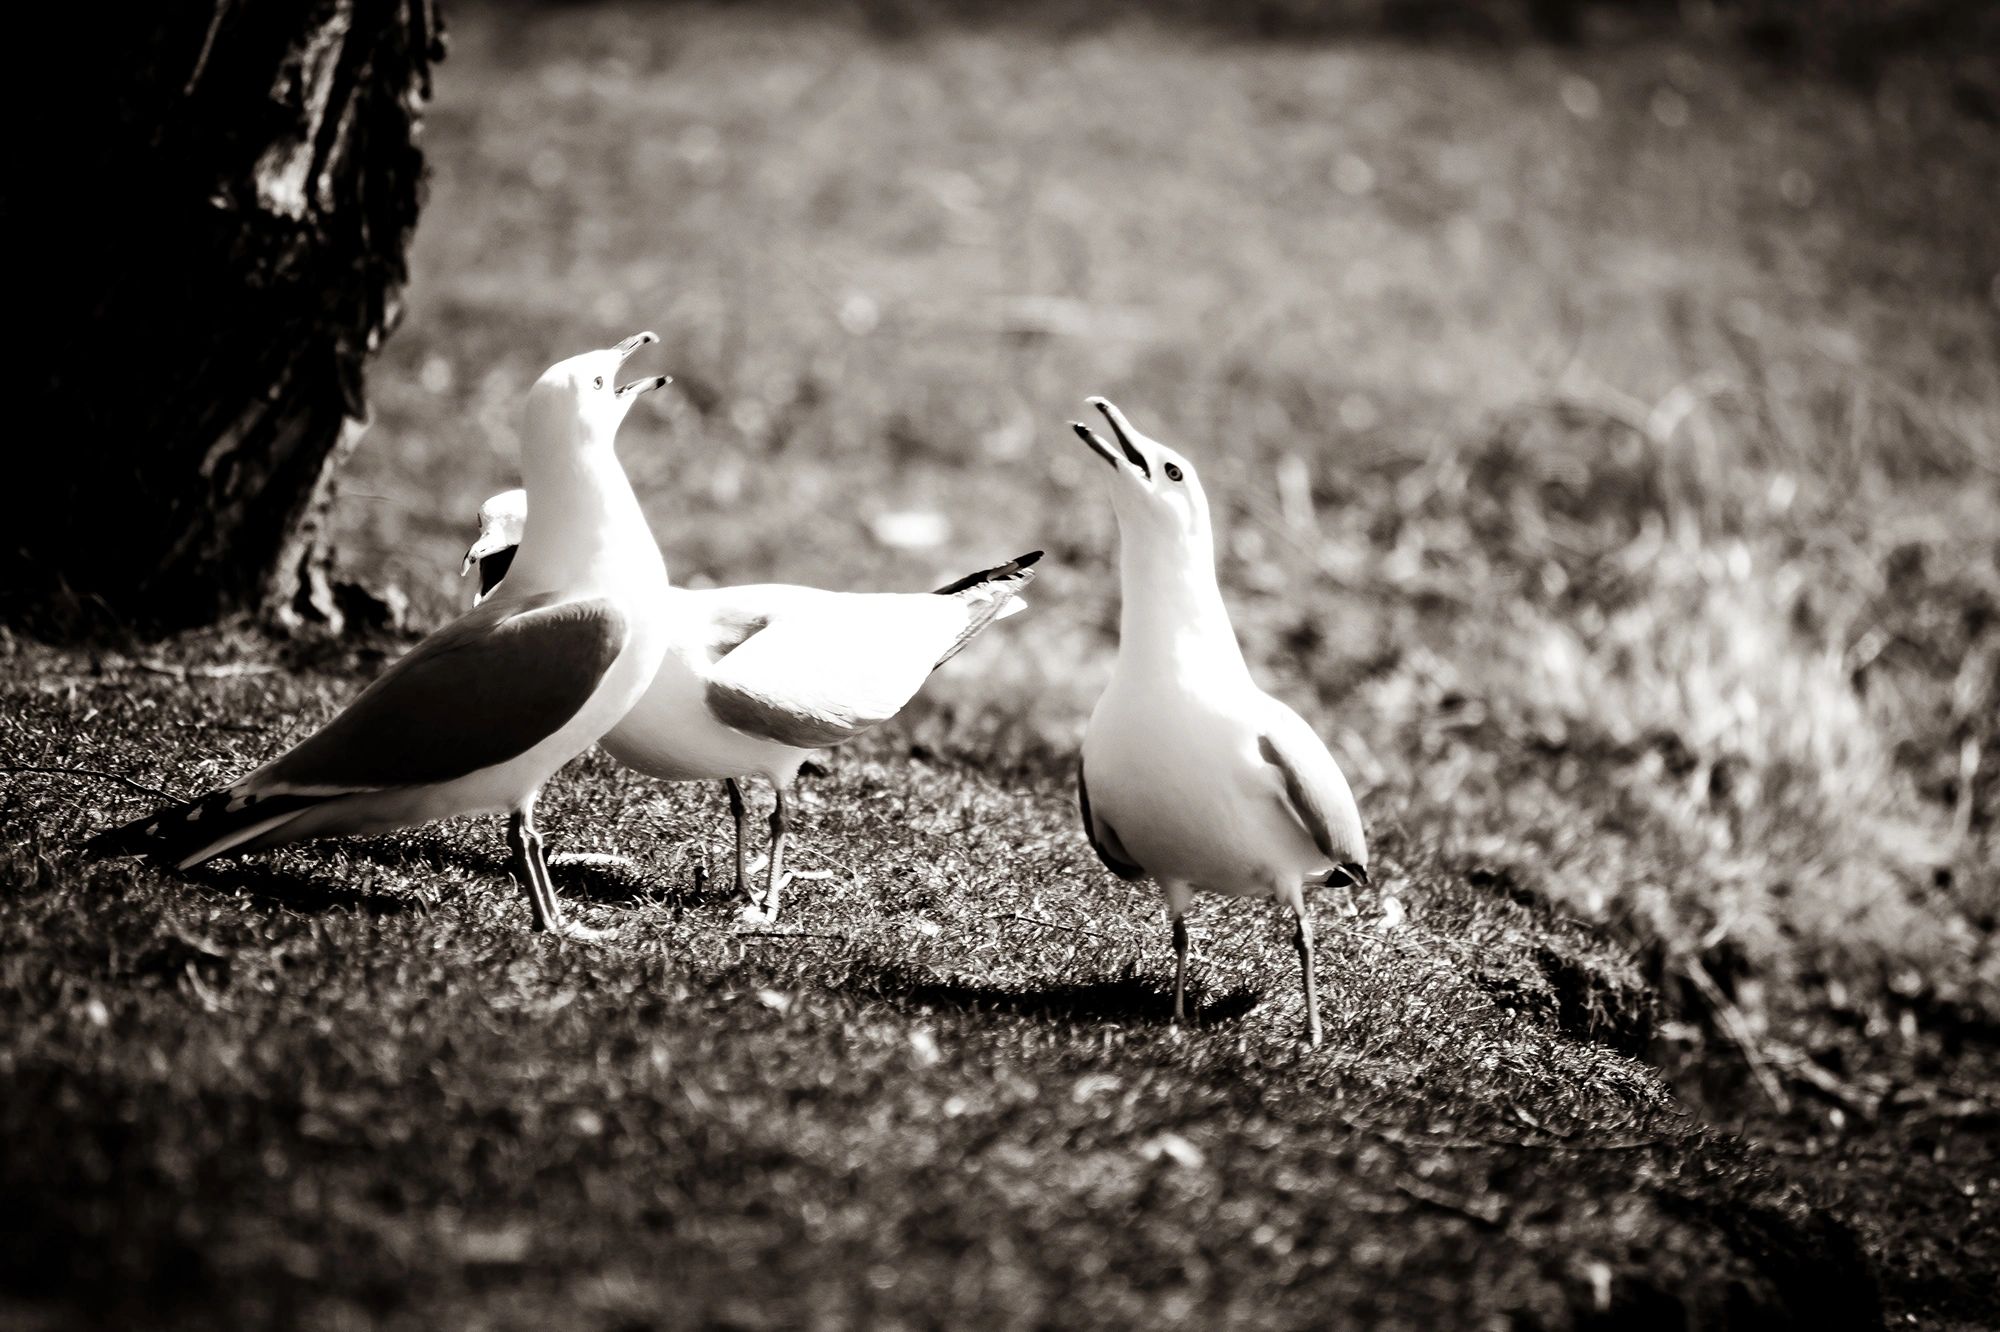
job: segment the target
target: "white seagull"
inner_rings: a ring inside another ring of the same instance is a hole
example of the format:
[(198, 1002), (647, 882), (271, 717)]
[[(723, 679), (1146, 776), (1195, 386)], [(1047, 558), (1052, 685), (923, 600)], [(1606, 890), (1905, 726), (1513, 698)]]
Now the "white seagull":
[(98, 835), (88, 847), (97, 854), (141, 854), (184, 870), (216, 857), (324, 835), (376, 833), (466, 814), (506, 812), (514, 869), (527, 888), (535, 927), (587, 938), (597, 933), (567, 923), (553, 888), (533, 815), (538, 792), (551, 775), (616, 724), (653, 680), (666, 638), (664, 565), (613, 447), (618, 427), (639, 395), (670, 382), (663, 375), (616, 385), (618, 367), (639, 347), (659, 340), (649, 331), (554, 365), (529, 393), (521, 464), (537, 517), (523, 534), (506, 591), (431, 634), (395, 663), (328, 724), (286, 753), (229, 786)]
[[(800, 767), (813, 750), (832, 747), (898, 715), (933, 672), (992, 622), (1026, 608), (1018, 596), (1032, 579), (1040, 550), (926, 593), (843, 593), (796, 585), (766, 584), (707, 589), (668, 588), (663, 595), (664, 618), (671, 628), (654, 684), (601, 742), (612, 756), (635, 771), (669, 781), (723, 779), (736, 832), (735, 878), (745, 924), (770, 924), (779, 913), (784, 843), (790, 828), (788, 797)], [(479, 569), (481, 600), (520, 577), (515, 551), (528, 510), (528, 493), (516, 489), (491, 497), (480, 508), (480, 529), (461, 570)], [(743, 777), (761, 775), (774, 786), (768, 871), (761, 895), (749, 890)]]
[(1078, 770), (1079, 803), (1086, 834), (1103, 864), (1123, 879), (1153, 878), (1167, 895), (1176, 959), (1174, 1018), (1183, 1021), (1189, 943), (1184, 914), (1196, 888), (1237, 896), (1274, 898), (1293, 911), (1306, 1001), (1309, 1045), (1320, 1041), (1313, 935), (1304, 890), (1308, 885), (1367, 882), (1365, 841), (1360, 815), (1348, 784), (1325, 746), (1297, 712), (1260, 689), (1249, 675), (1216, 581), (1210, 510), (1193, 466), (1182, 455), (1137, 432), (1111, 402), (1090, 398), (1116, 438), (1116, 449), (1082, 422), (1071, 426), (1111, 470), (1110, 489), (1120, 531), (1122, 600), (1119, 650), (1113, 674), (1088, 723)]

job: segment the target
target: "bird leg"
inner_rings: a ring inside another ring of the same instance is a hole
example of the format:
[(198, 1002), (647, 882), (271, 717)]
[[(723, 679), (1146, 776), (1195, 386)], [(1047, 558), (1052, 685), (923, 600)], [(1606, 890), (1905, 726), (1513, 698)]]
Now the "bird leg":
[(761, 900), (754, 898), (739, 914), (739, 920), (745, 923), (769, 925), (775, 921), (779, 912), (781, 890), (785, 881), (782, 865), (785, 843), (790, 826), (786, 786), (774, 783), (775, 804), (769, 820), (770, 840), (767, 884)]
[(554, 895), (539, 834), (534, 825), (531, 806), (511, 814), (506, 836), (513, 855), (515, 872), (527, 889), (533, 920), (533, 929), (540, 931), (561, 930), (565, 922), (560, 905)]
[(1186, 1025), (1184, 1000), (1190, 943), (1188, 932), (1183, 915), (1175, 914), (1172, 919), (1172, 937), (1176, 960), (1173, 1018), (1176, 1024)]
[(741, 787), (735, 778), (729, 778), (724, 780), (735, 831), (735, 886), (737, 895), (754, 906), (755, 902), (748, 886), (746, 833), (747, 823), (747, 810)]
[(1304, 902), (1300, 901), (1294, 908), (1296, 923), (1294, 943), (1301, 960), (1307, 1017), (1307, 1043), (1312, 1049), (1320, 1046), (1322, 1034), (1316, 986), (1315, 949), (1310, 914)]
[(510, 817), (507, 836), (514, 860), (515, 871), (527, 888), (533, 919), (532, 928), (582, 940), (595, 940), (608, 937), (609, 932), (596, 930), (568, 921), (556, 896), (540, 836), (534, 825), (532, 806), (516, 812)]
[(775, 920), (779, 910), (781, 889), (784, 883), (782, 864), (786, 840), (790, 827), (790, 818), (785, 787), (781, 784), (774, 787), (775, 801), (769, 824), (771, 837), (767, 887), (764, 900), (764, 910), (770, 919)]

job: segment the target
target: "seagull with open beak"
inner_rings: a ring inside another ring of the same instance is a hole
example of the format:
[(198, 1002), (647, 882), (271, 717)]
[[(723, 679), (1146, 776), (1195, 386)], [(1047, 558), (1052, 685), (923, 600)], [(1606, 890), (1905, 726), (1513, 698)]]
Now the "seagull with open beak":
[(1167, 898), (1176, 958), (1174, 1018), (1183, 1022), (1189, 939), (1184, 917), (1195, 890), (1275, 899), (1292, 911), (1303, 979), (1308, 1044), (1321, 1041), (1313, 934), (1306, 887), (1367, 882), (1365, 839), (1359, 812), (1346, 780), (1325, 745), (1297, 713), (1259, 688), (1249, 675), (1216, 581), (1210, 508), (1192, 464), (1177, 452), (1137, 432), (1110, 401), (1091, 398), (1116, 443), (1077, 421), (1071, 427), (1103, 464), (1120, 531), (1122, 597), (1119, 652), (1111, 678), (1088, 723), (1077, 774), (1084, 831), (1104, 865), (1123, 879), (1153, 878)]
[(669, 382), (663, 375), (616, 383), (617, 371), (635, 351), (659, 339), (648, 331), (550, 367), (530, 390), (522, 442), (524, 480), (535, 505), (503, 592), (423, 639), (318, 732), (230, 786), (98, 835), (89, 846), (97, 854), (140, 854), (183, 870), (217, 857), (325, 835), (377, 833), (466, 814), (505, 813), (514, 868), (528, 892), (534, 927), (580, 937), (598, 934), (567, 921), (553, 889), (533, 812), (546, 779), (614, 726), (652, 683), (666, 638), (664, 565), (613, 446), (620, 425), (638, 397)]

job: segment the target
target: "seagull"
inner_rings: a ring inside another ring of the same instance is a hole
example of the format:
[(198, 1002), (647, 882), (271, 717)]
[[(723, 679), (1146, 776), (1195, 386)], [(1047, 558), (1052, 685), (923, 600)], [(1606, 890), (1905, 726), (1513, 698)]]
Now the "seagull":
[[(708, 589), (668, 588), (662, 604), (670, 629), (660, 668), (649, 690), (601, 743), (614, 758), (636, 771), (668, 781), (723, 779), (736, 832), (735, 877), (743, 924), (769, 925), (778, 916), (784, 847), (790, 828), (789, 796), (799, 768), (812, 751), (837, 745), (899, 714), (932, 673), (991, 623), (1026, 608), (1018, 596), (1032, 579), (1040, 550), (926, 593), (843, 593), (796, 585), (764, 584)], [(467, 552), (462, 571), (479, 570), (481, 603), (519, 574), (515, 551), (528, 511), (528, 493), (515, 489), (492, 497), (481, 506), (479, 535)], [(762, 775), (774, 789), (767, 882), (760, 894), (750, 891), (743, 778)]]
[(1111, 678), (1088, 723), (1078, 767), (1078, 799), (1087, 839), (1106, 868), (1126, 881), (1151, 877), (1166, 894), (1176, 959), (1174, 1019), (1183, 1021), (1189, 944), (1184, 914), (1197, 888), (1240, 897), (1270, 897), (1292, 910), (1306, 1002), (1308, 1045), (1321, 1041), (1312, 926), (1303, 891), (1307, 886), (1367, 883), (1365, 838), (1357, 804), (1333, 757), (1308, 724), (1290, 707), (1262, 691), (1250, 677), (1217, 584), (1210, 510), (1193, 466), (1184, 456), (1137, 432), (1114, 404), (1092, 397), (1116, 441), (1115, 448), (1085, 423), (1071, 422), (1073, 430), (1111, 470), (1110, 493), (1120, 529), (1122, 602), (1119, 651)]
[(325, 835), (377, 833), (467, 814), (506, 813), (513, 868), (527, 889), (534, 927), (582, 939), (601, 935), (567, 921), (553, 889), (533, 812), (546, 779), (615, 725), (652, 682), (666, 639), (664, 566), (613, 446), (617, 429), (638, 397), (671, 381), (661, 375), (616, 385), (616, 371), (637, 349), (659, 339), (648, 331), (550, 367), (528, 393), (522, 470), (538, 516), (522, 535), (505, 591), (421, 640), (326, 725), (291, 750), (228, 786), (97, 835), (86, 848), (97, 855), (143, 855), (182, 871), (217, 857)]

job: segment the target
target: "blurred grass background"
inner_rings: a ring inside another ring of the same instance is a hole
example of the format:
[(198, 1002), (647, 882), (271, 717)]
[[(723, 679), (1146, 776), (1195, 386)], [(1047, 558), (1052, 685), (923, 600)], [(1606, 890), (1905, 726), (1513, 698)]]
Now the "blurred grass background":
[[(796, 6), (461, 5), (425, 140), (435, 172), (404, 323), (372, 378), (377, 421), (343, 482), (339, 539), (357, 573), (404, 584), (425, 621), (463, 604), (455, 572), (478, 500), (512, 483), (519, 396), (544, 363), (644, 326), (659, 330), (679, 395), (630, 424), (622, 450), (680, 580), (791, 579), (842, 587), (921, 587), (1034, 546), (1049, 548), (1033, 614), (940, 675), (912, 723), (922, 742), (998, 770), (1061, 771), (1115, 646), (1115, 528), (1088, 462), (1062, 425), (1096, 391), (1199, 460), (1218, 506), (1223, 576), (1252, 665), (1331, 740), (1373, 821), (1447, 857), (1478, 861), (1642, 942), (1666, 980), (1690, 957), (1755, 1009), (1765, 981), (1807, 979), (1996, 1014), (1994, 841), (2000, 774), (2000, 152), (1968, 9), (1831, 5), (1790, 26), (1757, 6), (1646, 24), (1647, 6), (1465, 6), (1033, 7), (1005, 22), (953, 4), (867, 4), (820, 17)], [(948, 538), (916, 547), (875, 539), (885, 513), (938, 514)], [(1582, 43), (1527, 41), (1553, 13)]]

